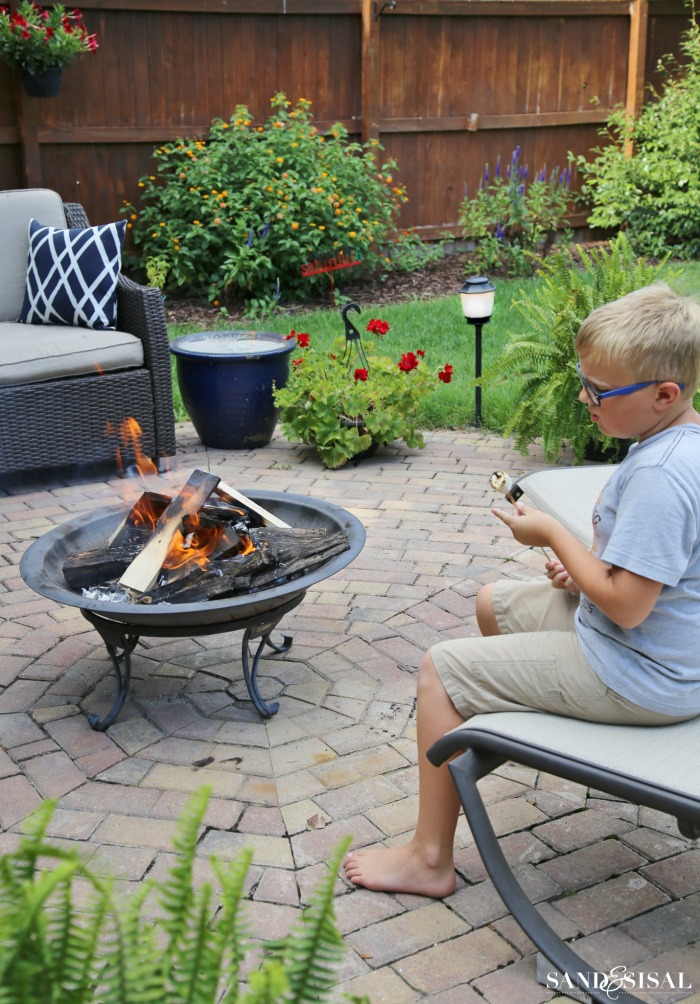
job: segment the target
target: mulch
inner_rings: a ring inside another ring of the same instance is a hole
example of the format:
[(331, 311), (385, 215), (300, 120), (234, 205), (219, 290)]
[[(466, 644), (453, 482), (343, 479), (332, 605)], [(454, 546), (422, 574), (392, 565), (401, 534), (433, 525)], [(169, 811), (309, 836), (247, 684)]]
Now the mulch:
[[(361, 306), (394, 304), (414, 299), (426, 299), (455, 295), (463, 284), (466, 275), (472, 273), (469, 269), (469, 254), (452, 253), (444, 256), (441, 260), (411, 272), (395, 271), (382, 278), (369, 276), (355, 283), (350, 283), (342, 287), (342, 294), (349, 297)], [(229, 321), (238, 322), (244, 320), (244, 305), (228, 307), (228, 314), (223, 318), (218, 309), (202, 298), (182, 298), (170, 293), (165, 302), (168, 322), (174, 324), (195, 324), (208, 328), (220, 323), (225, 327)], [(283, 310), (286, 315), (331, 306), (330, 292), (325, 298), (317, 298), (284, 305)]]
[[(343, 285), (341, 292), (362, 306), (384, 306), (417, 299), (421, 300), (456, 295), (463, 284), (466, 276), (479, 273), (471, 263), (472, 256), (467, 252), (454, 251), (416, 271), (393, 271), (384, 276), (367, 276), (356, 282)], [(225, 328), (229, 321), (236, 323), (244, 321), (244, 304), (229, 306), (227, 315), (221, 315), (218, 309), (202, 298), (186, 298), (170, 293), (165, 303), (168, 322), (174, 324), (188, 323), (211, 329), (218, 324)], [(327, 296), (282, 305), (282, 311), (288, 315), (331, 306), (330, 291)], [(579, 242), (570, 248), (575, 261), (578, 257), (578, 248), (590, 249), (607, 246), (608, 240)], [(506, 272), (488, 272), (491, 279), (506, 277)]]

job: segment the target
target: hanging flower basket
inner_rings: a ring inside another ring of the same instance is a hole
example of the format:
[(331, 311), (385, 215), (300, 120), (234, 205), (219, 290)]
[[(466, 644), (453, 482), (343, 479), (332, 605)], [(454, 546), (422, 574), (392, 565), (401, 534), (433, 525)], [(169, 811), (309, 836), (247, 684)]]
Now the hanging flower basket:
[(97, 35), (88, 33), (79, 10), (67, 10), (61, 3), (46, 8), (29, 0), (21, 0), (16, 11), (12, 12), (5, 6), (0, 6), (0, 56), (8, 66), (19, 68), (25, 89), (29, 95), (37, 97), (54, 97), (60, 92), (62, 69), (83, 52), (94, 52), (98, 48)]
[(57, 67), (53, 67), (36, 74), (31, 73), (25, 70), (20, 70), (23, 85), (27, 94), (33, 97), (56, 97), (60, 92), (62, 80), (62, 69)]

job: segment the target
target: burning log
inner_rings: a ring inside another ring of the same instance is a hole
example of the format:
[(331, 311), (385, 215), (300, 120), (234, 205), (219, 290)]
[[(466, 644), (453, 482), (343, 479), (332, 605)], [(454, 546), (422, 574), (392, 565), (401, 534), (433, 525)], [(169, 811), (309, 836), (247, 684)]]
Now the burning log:
[(208, 567), (194, 570), (185, 578), (150, 591), (141, 599), (146, 602), (199, 602), (221, 598), (270, 586), (287, 580), (298, 573), (307, 571), (347, 549), (349, 545), (347, 534), (341, 530), (328, 536), (324, 529), (280, 529), (269, 527), (251, 531), (250, 536), (257, 548), (250, 552), (214, 562)]
[(179, 528), (184, 516), (196, 513), (221, 480), (217, 477), (196, 469), (178, 494), (170, 503), (156, 524), (155, 530), (144, 547), (124, 572), (119, 581), (120, 586), (136, 594), (143, 593), (152, 588), (155, 583), (172, 544), (173, 539)]
[(120, 577), (142, 549), (143, 544), (118, 545), (81, 552), (68, 556), (63, 565), (63, 575), (68, 586), (73, 589), (87, 588), (100, 583), (106, 583)]
[(284, 521), (226, 484), (220, 481), (217, 487), (214, 491), (217, 495), (227, 501), (241, 504), (250, 511), (255, 513), (260, 516), (265, 524), (282, 528), (288, 528), (289, 524)]
[(146, 491), (142, 494), (110, 537), (108, 543), (114, 545), (143, 542), (150, 536), (157, 521), (167, 508), (171, 501), (171, 497), (150, 491)]

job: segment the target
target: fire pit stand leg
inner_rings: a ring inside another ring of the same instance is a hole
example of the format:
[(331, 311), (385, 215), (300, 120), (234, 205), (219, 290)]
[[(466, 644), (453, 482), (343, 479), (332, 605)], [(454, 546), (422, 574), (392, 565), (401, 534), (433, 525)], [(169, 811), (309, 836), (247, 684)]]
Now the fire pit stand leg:
[(112, 707), (102, 718), (93, 712), (87, 712), (87, 718), (90, 725), (95, 731), (105, 731), (117, 718), (127, 697), (131, 678), (131, 654), (139, 640), (139, 636), (127, 633), (118, 626), (95, 616), (83, 609), (82, 614), (97, 630), (104, 643), (113, 666), (117, 688)]
[(285, 653), (290, 649), (292, 642), (292, 636), (283, 636), (283, 644), (279, 645), (270, 640), (270, 635), (272, 628), (262, 636), (253, 656), (252, 666), (250, 662), (251, 651), (250, 638), (259, 634), (253, 628), (249, 627), (245, 630), (242, 641), (241, 659), (245, 680), (249, 695), (254, 705), (262, 717), (268, 718), (276, 714), (279, 709), (279, 702), (274, 702), (267, 704), (262, 697), (257, 685), (257, 674), (259, 662), (266, 645), (271, 648), (277, 653)]

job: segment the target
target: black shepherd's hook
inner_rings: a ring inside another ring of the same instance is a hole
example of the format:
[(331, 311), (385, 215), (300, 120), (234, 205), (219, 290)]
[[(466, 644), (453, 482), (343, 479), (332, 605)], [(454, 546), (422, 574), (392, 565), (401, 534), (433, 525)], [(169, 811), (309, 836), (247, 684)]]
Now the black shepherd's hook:
[(360, 307), (356, 303), (352, 302), (344, 306), (341, 313), (345, 328), (346, 345), (343, 357), (343, 363), (349, 366), (352, 359), (353, 351), (357, 353), (358, 360), (365, 369), (369, 370), (369, 365), (366, 358), (362, 344), (361, 335), (347, 315), (350, 310), (361, 313)]

